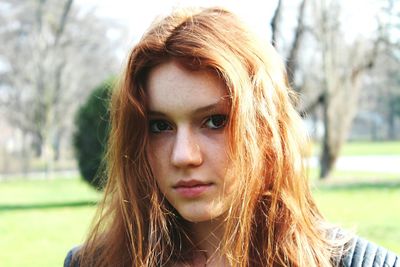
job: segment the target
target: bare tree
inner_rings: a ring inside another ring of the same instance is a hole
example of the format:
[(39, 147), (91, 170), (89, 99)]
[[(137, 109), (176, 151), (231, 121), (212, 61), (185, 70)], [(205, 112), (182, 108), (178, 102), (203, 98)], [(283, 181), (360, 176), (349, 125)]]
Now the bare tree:
[(30, 135), (37, 155), (43, 157), (49, 163), (58, 158), (60, 145), (63, 136), (72, 125), (74, 111), (85, 98), (93, 87), (116, 71), (115, 49), (117, 45), (107, 38), (107, 32), (111, 27), (90, 13), (83, 14), (75, 7), (72, 0), (57, 1), (53, 0), (30, 0), (26, 1), (6, 0), (0, 7), (8, 12), (1, 12), (0, 19), (6, 22), (0, 26), (0, 38), (4, 41), (0, 49), (1, 61), (5, 70), (0, 77), (0, 85), (4, 92), (0, 99), (2, 107), (7, 110), (7, 118), (12, 125), (21, 129), (25, 134)]
[[(341, 3), (337, 1), (311, 1), (301, 0), (299, 3), (297, 20), (293, 34), (293, 39), (287, 49), (288, 56), (286, 63), (289, 82), (295, 90), (303, 95), (307, 95), (306, 100), (298, 104), (297, 108), (303, 117), (315, 111), (320, 105), (322, 109), (322, 120), (324, 127), (324, 134), (322, 142), (322, 150), (320, 158), (321, 178), (328, 177), (334, 165), (343, 144), (350, 130), (352, 121), (357, 111), (357, 105), (361, 88), (361, 83), (365, 73), (373, 67), (382, 40), (380, 32), (375, 39), (365, 39), (357, 38), (351, 42), (344, 41), (341, 17)], [(273, 32), (280, 28), (277, 24), (277, 14), (271, 23)], [(312, 63), (307, 66), (302, 62), (301, 54), (310, 56), (307, 60)], [(275, 14), (282, 12), (280, 0)], [(306, 22), (307, 7), (311, 14)], [(307, 34), (308, 40), (304, 41)], [(276, 34), (272, 35), (276, 38)]]
[(322, 89), (323, 100), (322, 104), (324, 127), (324, 134), (322, 142), (322, 149), (320, 161), (320, 177), (325, 178), (329, 176), (339, 155), (340, 150), (347, 137), (351, 127), (351, 124), (358, 109), (357, 108), (361, 87), (361, 80), (366, 72), (373, 67), (377, 56), (381, 38), (378, 33), (375, 39), (368, 42), (364, 40), (358, 39), (351, 44), (347, 44), (341, 31), (341, 22), (339, 21), (341, 9), (338, 3), (333, 1), (329, 2), (322, 1), (318, 9), (320, 13), (319, 22), (320, 27), (318, 30), (317, 37), (321, 47), (323, 76), (322, 77)]

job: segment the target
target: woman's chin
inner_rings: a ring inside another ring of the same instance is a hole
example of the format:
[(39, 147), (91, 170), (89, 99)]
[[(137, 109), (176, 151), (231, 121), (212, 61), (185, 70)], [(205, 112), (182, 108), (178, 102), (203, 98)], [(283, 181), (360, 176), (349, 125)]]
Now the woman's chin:
[(198, 202), (184, 203), (178, 203), (176, 202), (171, 205), (180, 215), (184, 219), (189, 222), (193, 223), (197, 223), (209, 221), (213, 220), (220, 217), (227, 212), (228, 208), (227, 202), (219, 201), (196, 201)]
[(225, 212), (211, 212), (207, 210), (208, 211), (198, 211), (198, 209), (195, 213), (194, 210), (189, 210), (191, 211), (178, 211), (184, 220), (185, 220), (191, 223), (200, 223), (204, 222), (211, 221), (221, 218), (224, 213)]
[(187, 221), (191, 223), (199, 223), (209, 221), (213, 219), (213, 218), (214, 217), (209, 214), (185, 214), (180, 213), (181, 216)]

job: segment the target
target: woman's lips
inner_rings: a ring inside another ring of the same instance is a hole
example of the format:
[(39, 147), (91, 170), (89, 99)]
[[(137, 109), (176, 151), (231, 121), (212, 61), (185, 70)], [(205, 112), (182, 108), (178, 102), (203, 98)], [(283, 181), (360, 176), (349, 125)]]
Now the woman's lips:
[(181, 181), (179, 182), (173, 187), (179, 195), (180, 195), (187, 198), (193, 198), (197, 197), (212, 187), (213, 183), (206, 183), (199, 181), (194, 180), (191, 180), (187, 181)]

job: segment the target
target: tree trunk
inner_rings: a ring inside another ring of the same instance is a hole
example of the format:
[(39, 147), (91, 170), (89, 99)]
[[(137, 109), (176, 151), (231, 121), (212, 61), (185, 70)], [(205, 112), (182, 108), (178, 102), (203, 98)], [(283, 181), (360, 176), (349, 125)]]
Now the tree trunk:
[(332, 143), (331, 138), (332, 138), (330, 129), (331, 127), (331, 123), (329, 113), (329, 107), (330, 109), (329, 101), (330, 103), (329, 95), (326, 90), (323, 97), (322, 105), (323, 115), (324, 129), (324, 133), (322, 141), (322, 147), (320, 159), (320, 176), (319, 174), (320, 179), (325, 179), (329, 177), (334, 166), (336, 158), (333, 153), (331, 143)]
[(60, 157), (60, 151), (62, 136), (62, 129), (58, 128), (56, 131), (54, 138), (53, 145), (53, 150), (54, 152), (53, 159), (55, 162), (59, 161)]
[(42, 157), (43, 147), (43, 138), (41, 134), (42, 133), (35, 133), (34, 136), (34, 140), (32, 142), (32, 147), (34, 152), (34, 156), (37, 158), (38, 158)]
[(322, 153), (320, 161), (320, 173), (319, 175), (321, 180), (324, 180), (330, 177), (332, 170), (333, 170), (336, 159), (336, 157), (332, 156), (331, 152), (330, 147), (325, 141), (323, 144), (323, 146)]
[(387, 136), (389, 140), (395, 140), (396, 135), (395, 126), (395, 115), (396, 117), (395, 110), (395, 105), (394, 101), (388, 101), (389, 103), (388, 124), (388, 136)]
[(29, 148), (27, 140), (28, 133), (27, 132), (23, 132), (22, 137), (22, 169), (24, 177), (27, 177), (30, 170), (30, 161)]

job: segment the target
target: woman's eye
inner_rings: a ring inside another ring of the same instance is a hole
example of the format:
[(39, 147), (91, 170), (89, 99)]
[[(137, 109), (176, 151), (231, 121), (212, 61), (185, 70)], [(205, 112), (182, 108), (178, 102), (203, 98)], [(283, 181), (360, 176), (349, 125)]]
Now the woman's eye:
[(205, 125), (207, 128), (214, 129), (219, 129), (224, 127), (226, 123), (227, 119), (227, 116), (225, 115), (212, 115), (206, 120)]
[(160, 133), (164, 131), (168, 131), (173, 129), (172, 128), (169, 124), (169, 123), (163, 120), (151, 120), (149, 124), (150, 132), (155, 133)]

